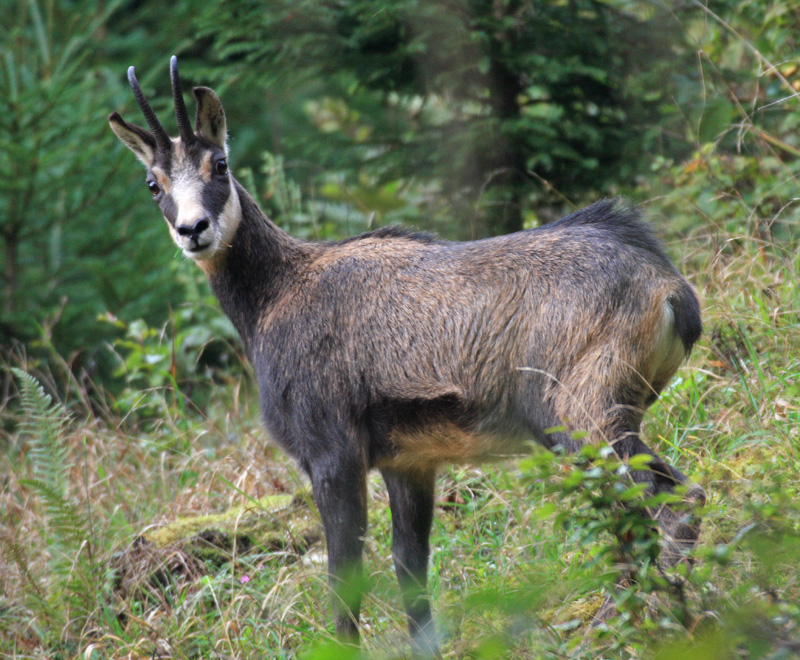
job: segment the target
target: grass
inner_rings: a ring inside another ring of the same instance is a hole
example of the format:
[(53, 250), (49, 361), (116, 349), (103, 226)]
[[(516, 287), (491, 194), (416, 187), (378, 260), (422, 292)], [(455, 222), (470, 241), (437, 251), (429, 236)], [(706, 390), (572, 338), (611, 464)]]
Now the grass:
[[(565, 479), (578, 465), (571, 459), (536, 459), (478, 468), (450, 468), (441, 475), (430, 574), (431, 594), (447, 658), (744, 657), (788, 657), (800, 639), (800, 600), (798, 474), (800, 456), (800, 300), (796, 243), (779, 245), (743, 235), (710, 238), (706, 233), (671, 247), (688, 263), (704, 301), (706, 333), (690, 360), (647, 416), (644, 433), (650, 444), (706, 488), (710, 496), (695, 570), (683, 577), (680, 598), (660, 581), (652, 565), (623, 599), (620, 616), (598, 629), (587, 625), (618, 573), (606, 560), (616, 544), (602, 529), (594, 534), (585, 490), (569, 490)], [(167, 414), (156, 422), (129, 415), (126, 420), (94, 415), (76, 396), (64, 403), (70, 414), (41, 400), (42, 416), (26, 429), (18, 426), (18, 408), (6, 404), (2, 453), (0, 503), (0, 653), (9, 658), (194, 658), (333, 657), (323, 545), (319, 542), (304, 553), (290, 547), (228, 552), (227, 560), (199, 561), (179, 546), (148, 559), (150, 579), (124, 582), (119, 561), (141, 550), (141, 536), (179, 518), (251, 506), (254, 500), (297, 490), (305, 481), (287, 458), (268, 446), (256, 422), (252, 389), (239, 394), (233, 409), (228, 388), (219, 388), (209, 416), (200, 415), (169, 389), (157, 390)], [(370, 528), (365, 557), (371, 587), (363, 612), (364, 657), (405, 657), (405, 623), (390, 557), (390, 522), (386, 494), (377, 475), (370, 480)], [(43, 474), (41, 451), (62, 452)], [(54, 434), (57, 449), (38, 446), (45, 430)], [(80, 512), (70, 527), (60, 516), (66, 510)]]

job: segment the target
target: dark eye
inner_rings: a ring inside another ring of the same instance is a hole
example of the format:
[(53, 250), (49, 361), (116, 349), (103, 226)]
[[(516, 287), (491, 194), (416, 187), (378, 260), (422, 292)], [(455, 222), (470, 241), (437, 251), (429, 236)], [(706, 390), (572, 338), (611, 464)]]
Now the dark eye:
[(217, 175), (225, 175), (228, 171), (228, 165), (226, 159), (221, 159), (215, 162), (214, 168)]
[(160, 188), (156, 182), (154, 181), (148, 181), (147, 184), (150, 191), (154, 196), (158, 194), (160, 192)]

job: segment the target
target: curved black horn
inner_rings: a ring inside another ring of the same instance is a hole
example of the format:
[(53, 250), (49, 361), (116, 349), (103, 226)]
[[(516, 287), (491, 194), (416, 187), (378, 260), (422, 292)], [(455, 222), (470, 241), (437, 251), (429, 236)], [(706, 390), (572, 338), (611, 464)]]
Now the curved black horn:
[(148, 125), (159, 149), (165, 150), (169, 150), (171, 144), (169, 136), (155, 114), (152, 108), (146, 99), (136, 78), (134, 66), (130, 66), (128, 70), (128, 79), (138, 104), (142, 111)]
[(172, 56), (170, 63), (170, 69), (172, 89), (177, 122), (181, 138), (185, 144), (194, 140), (195, 136), (182, 93), (177, 64), (177, 56)]

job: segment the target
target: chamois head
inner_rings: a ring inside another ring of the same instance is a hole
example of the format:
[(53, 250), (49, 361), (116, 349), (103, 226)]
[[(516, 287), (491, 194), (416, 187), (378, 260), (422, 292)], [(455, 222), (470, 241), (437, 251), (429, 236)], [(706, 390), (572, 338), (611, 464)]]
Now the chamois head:
[(147, 168), (146, 184), (165, 217), (174, 241), (186, 256), (204, 265), (224, 251), (230, 244), (239, 224), (241, 213), (239, 201), (227, 164), (226, 120), (223, 108), (215, 92), (207, 87), (194, 87), (193, 92), (198, 106), (193, 130), (182, 94), (176, 59), (173, 55), (170, 64), (172, 90), (180, 138), (170, 138), (143, 94), (132, 66), (128, 69), (128, 79), (150, 131), (126, 122), (116, 111), (109, 116), (109, 122), (114, 132)]

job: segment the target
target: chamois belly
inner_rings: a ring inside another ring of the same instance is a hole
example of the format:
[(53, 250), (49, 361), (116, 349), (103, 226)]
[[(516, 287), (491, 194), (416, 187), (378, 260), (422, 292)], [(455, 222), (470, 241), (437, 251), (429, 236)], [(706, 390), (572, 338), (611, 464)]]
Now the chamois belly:
[(412, 430), (394, 430), (390, 436), (391, 443), (395, 450), (392, 454), (381, 458), (377, 464), (378, 468), (389, 467), (406, 470), (432, 469), (443, 463), (455, 463), (476, 464), (493, 460), (497, 460), (527, 453), (534, 440), (533, 436), (524, 437), (518, 434), (501, 434), (468, 430), (452, 422), (441, 422), (420, 429)]

